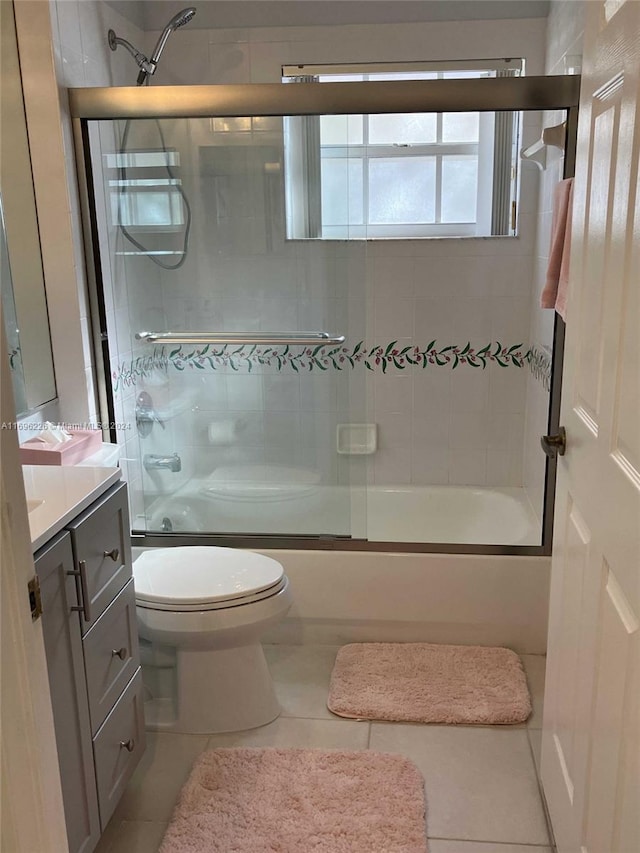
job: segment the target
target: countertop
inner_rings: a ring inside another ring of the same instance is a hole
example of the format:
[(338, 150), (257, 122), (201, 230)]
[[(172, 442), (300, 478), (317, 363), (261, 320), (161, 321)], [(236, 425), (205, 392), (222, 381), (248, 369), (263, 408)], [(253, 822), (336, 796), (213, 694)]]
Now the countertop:
[(121, 469), (110, 467), (85, 467), (63, 466), (25, 465), (22, 468), (29, 513), (29, 519), (32, 547), (34, 552), (62, 529), (121, 478)]

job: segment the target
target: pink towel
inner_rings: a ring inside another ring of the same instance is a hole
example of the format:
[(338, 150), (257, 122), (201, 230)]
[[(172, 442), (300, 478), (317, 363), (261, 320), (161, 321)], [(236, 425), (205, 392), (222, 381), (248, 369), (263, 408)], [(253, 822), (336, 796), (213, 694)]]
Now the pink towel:
[(546, 281), (541, 297), (541, 307), (555, 309), (565, 321), (568, 286), (572, 215), (573, 187), (573, 177), (560, 182), (555, 189), (550, 252)]

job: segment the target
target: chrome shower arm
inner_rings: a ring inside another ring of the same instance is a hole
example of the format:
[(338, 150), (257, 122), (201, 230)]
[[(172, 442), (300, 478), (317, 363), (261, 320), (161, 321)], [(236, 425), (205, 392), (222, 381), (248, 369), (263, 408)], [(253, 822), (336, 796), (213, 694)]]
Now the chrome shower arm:
[(149, 59), (140, 51), (124, 38), (118, 37), (112, 29), (108, 31), (108, 41), (110, 49), (115, 51), (118, 46), (123, 46), (130, 54), (139, 67), (146, 72), (152, 74), (155, 69), (153, 65), (153, 70)]

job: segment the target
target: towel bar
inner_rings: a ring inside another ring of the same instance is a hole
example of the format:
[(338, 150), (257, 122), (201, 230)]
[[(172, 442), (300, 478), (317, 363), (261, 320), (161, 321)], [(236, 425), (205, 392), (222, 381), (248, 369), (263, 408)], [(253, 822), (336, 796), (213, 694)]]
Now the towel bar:
[(170, 343), (181, 344), (252, 345), (285, 345), (294, 346), (342, 344), (345, 340), (345, 335), (332, 335), (324, 331), (310, 332), (235, 332), (231, 333), (219, 332), (201, 332), (141, 331), (136, 334), (136, 339), (149, 343), (160, 344)]

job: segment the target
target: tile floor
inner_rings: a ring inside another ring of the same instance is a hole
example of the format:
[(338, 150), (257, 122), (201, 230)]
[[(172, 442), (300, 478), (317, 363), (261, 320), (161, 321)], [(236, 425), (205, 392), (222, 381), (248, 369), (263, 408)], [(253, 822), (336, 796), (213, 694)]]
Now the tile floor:
[(97, 849), (97, 853), (156, 853), (178, 794), (197, 755), (205, 749), (221, 746), (260, 746), (368, 749), (401, 753), (411, 758), (425, 775), (429, 853), (552, 853), (553, 849), (542, 803), (537, 772), (544, 682), (544, 657), (523, 655), (535, 711), (525, 726), (476, 727), (356, 722), (337, 718), (326, 709), (329, 679), (338, 646), (315, 645), (295, 646), (266, 646), (266, 652), (283, 710), (281, 717), (264, 728), (227, 735), (207, 736), (149, 733), (147, 751)]

